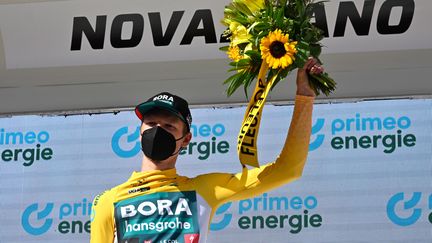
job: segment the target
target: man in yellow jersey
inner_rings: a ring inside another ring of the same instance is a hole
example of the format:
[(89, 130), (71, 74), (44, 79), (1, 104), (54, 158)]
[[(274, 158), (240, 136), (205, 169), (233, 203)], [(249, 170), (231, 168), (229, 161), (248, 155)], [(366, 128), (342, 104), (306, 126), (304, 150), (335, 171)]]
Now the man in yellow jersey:
[(211, 219), (217, 208), (228, 201), (239, 200), (255, 196), (295, 180), (301, 176), (307, 158), (311, 126), (312, 111), (315, 94), (309, 85), (307, 72), (318, 73), (324, 71), (315, 59), (309, 59), (305, 66), (297, 72), (297, 90), (293, 115), (288, 134), (280, 156), (273, 162), (254, 169), (243, 168), (242, 172), (236, 174), (224, 173), (213, 173), (200, 175), (194, 178), (190, 178), (176, 174), (175, 166), (180, 149), (187, 146), (191, 139), (190, 129), (192, 118), (186, 100), (166, 92), (156, 95), (135, 108), (135, 112), (141, 121), (141, 138), (143, 155), (141, 171), (132, 173), (131, 177), (124, 183), (102, 193), (94, 198), (91, 225), (91, 243), (109, 243), (113, 242), (126, 243), (143, 243), (176, 242), (190, 243), (205, 242)]

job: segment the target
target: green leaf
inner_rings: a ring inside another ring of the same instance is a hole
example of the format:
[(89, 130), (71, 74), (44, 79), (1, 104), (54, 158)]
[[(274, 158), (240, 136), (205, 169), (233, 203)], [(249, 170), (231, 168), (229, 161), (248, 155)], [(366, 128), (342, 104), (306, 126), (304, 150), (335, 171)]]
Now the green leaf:
[(314, 74), (309, 74), (309, 79), (311, 87), (312, 87), (317, 95), (321, 92), (325, 94), (326, 96), (330, 95), (330, 93), (334, 91), (336, 87), (336, 82), (327, 74), (329, 73), (323, 73), (318, 75)]
[(257, 59), (261, 59), (261, 55), (258, 51), (254, 50), (248, 50), (250, 51), (246, 51), (245, 54), (246, 55), (250, 57), (251, 59), (249, 63), (249, 64), (253, 63), (253, 61)]
[(224, 52), (228, 51), (229, 47), (230, 46), (223, 46), (219, 48), (220, 51), (224, 51)]
[(263, 30), (269, 29), (270, 28), (270, 24), (265, 22), (256, 22), (249, 28), (251, 33), (258, 33)]
[(252, 14), (252, 13), (249, 9), (243, 2), (234, 0), (233, 5), (237, 9), (242, 13), (247, 16), (253, 15)]
[(310, 47), (310, 52), (311, 56), (315, 57), (316, 58), (320, 56), (321, 55), (321, 51), (322, 51), (321, 45), (317, 44), (311, 44)]

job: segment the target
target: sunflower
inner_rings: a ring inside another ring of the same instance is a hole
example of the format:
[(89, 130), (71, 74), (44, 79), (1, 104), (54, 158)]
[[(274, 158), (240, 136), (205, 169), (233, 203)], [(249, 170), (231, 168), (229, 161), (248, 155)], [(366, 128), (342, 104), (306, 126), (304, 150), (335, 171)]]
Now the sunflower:
[(227, 52), (229, 58), (234, 61), (237, 62), (243, 58), (240, 52), (240, 48), (236, 45), (230, 45)]
[(281, 67), (283, 69), (287, 67), (292, 64), (295, 59), (295, 55), (297, 51), (296, 47), (297, 43), (296, 41), (289, 42), (289, 34), (283, 34), (281, 30), (278, 29), (272, 32), (271, 32), (265, 37), (261, 40), (260, 47), (262, 59), (265, 60), (268, 65), (274, 69)]

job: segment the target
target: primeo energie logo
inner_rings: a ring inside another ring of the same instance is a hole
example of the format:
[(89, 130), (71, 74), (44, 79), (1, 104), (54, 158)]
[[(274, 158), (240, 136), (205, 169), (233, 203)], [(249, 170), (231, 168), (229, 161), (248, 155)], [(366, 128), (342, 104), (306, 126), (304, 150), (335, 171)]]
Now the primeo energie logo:
[[(53, 155), (53, 151), (51, 148), (42, 146), (49, 141), (50, 137), (49, 133), (46, 131), (41, 131), (37, 132), (33, 131), (20, 132), (16, 131), (8, 131), (3, 128), (0, 128), (0, 146), (1, 160), (6, 163), (14, 161), (21, 162), (25, 166), (31, 166), (35, 161), (46, 160), (51, 160)], [(3, 147), (8, 147), (5, 149), (1, 148)]]
[(310, 142), (309, 147), (309, 151), (313, 151), (317, 149), (323, 144), (325, 136), (324, 135), (319, 133), (322, 129), (323, 128), (325, 123), (325, 119), (319, 118), (321, 119), (317, 119), (315, 124), (313, 126), (311, 131), (311, 135), (314, 136), (315, 136), (315, 140)]
[(80, 217), (90, 218), (92, 203), (85, 198), (80, 202), (56, 204), (54, 202), (40, 203), (34, 203), (28, 206), (23, 212), (21, 218), (22, 227), (27, 233), (35, 236), (45, 234), (51, 229), (62, 234), (90, 233), (90, 220), (84, 222), (76, 219)]
[(424, 195), (424, 193), (420, 192), (415, 192), (411, 194), (407, 194), (403, 192), (399, 192), (390, 198), (387, 204), (387, 215), (391, 222), (397, 225), (402, 226), (409, 226), (413, 225), (419, 221), (422, 216), (424, 210), (427, 210), (421, 207), (420, 204), (422, 200), (427, 200), (427, 203), (429, 211), (428, 217), (428, 221), (432, 224), (432, 194), (428, 195)]
[(412, 147), (416, 145), (416, 136), (407, 132), (412, 124), (411, 120), (408, 116), (392, 117), (394, 116), (383, 117), (377, 116), (371, 117), (356, 113), (354, 116), (345, 118), (337, 118), (329, 122), (331, 134), (324, 135), (322, 129), (327, 121), (322, 118), (317, 120), (312, 130), (312, 135), (317, 134), (315, 140), (309, 146), (310, 151), (318, 149), (323, 143), (326, 136), (330, 142), (331, 148), (336, 150), (365, 149), (379, 149), (386, 153), (393, 153), (396, 149), (404, 147)]
[[(213, 125), (203, 123), (205, 124), (195, 124), (191, 126), (191, 131), (193, 138), (186, 149), (180, 151), (180, 155), (185, 155), (196, 156), (200, 160), (206, 160), (213, 154), (224, 154), (229, 152), (230, 144), (226, 141), (221, 139), (226, 130), (224, 124), (218, 123)], [(122, 127), (115, 132), (112, 138), (111, 145), (114, 153), (123, 158), (130, 158), (136, 156), (141, 150), (141, 144), (139, 140), (140, 127), (136, 127), (130, 131), (127, 127)]]
[[(275, 196), (271, 197), (266, 192), (262, 196), (239, 201), (237, 207), (237, 213), (239, 217), (235, 223), (239, 229), (245, 230), (258, 229), (279, 229), (284, 228), (289, 229), (290, 233), (295, 234), (300, 233), (303, 229), (310, 228), (316, 228), (322, 226), (322, 216), (319, 214), (314, 214), (309, 211), (316, 209), (318, 202), (317, 198), (313, 196), (308, 196), (304, 197), (296, 196), (289, 198), (285, 196)], [(215, 217), (210, 227), (211, 231), (217, 231), (222, 230), (232, 223), (233, 213), (228, 213), (233, 203), (230, 202), (219, 207), (214, 215), (223, 215), (221, 219)], [(265, 214), (264, 212), (271, 212), (271, 215)]]

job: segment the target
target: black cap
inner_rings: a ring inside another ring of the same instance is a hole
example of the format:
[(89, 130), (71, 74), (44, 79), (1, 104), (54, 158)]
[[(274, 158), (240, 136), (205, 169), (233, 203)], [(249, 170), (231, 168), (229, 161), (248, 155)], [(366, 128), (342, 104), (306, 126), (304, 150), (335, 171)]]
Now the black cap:
[(180, 97), (167, 92), (162, 92), (150, 98), (145, 102), (140, 104), (135, 107), (135, 112), (139, 119), (142, 121), (145, 113), (156, 108), (157, 109), (163, 109), (168, 111), (179, 117), (187, 126), (189, 132), (192, 121), (192, 117), (188, 105), (187, 101)]

